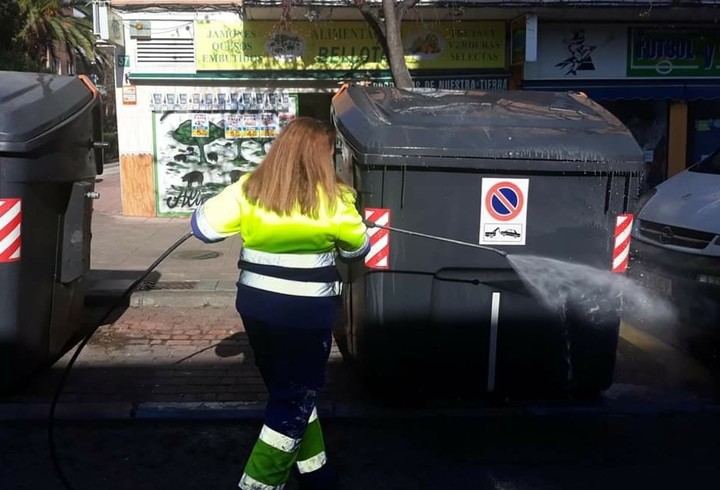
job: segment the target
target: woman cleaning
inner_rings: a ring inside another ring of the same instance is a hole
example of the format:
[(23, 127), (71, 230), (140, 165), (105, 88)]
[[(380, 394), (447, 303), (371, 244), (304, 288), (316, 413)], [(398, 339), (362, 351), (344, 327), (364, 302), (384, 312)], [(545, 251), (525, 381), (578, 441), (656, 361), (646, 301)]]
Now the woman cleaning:
[(318, 120), (300, 117), (288, 124), (275, 141), (261, 164), (253, 173), (245, 175), (197, 209), (191, 220), (194, 235), (205, 242), (214, 242), (239, 233), (243, 241), (236, 304), (269, 395), (263, 428), (247, 462), (238, 487), (245, 490), (282, 489), (296, 465), (301, 489), (337, 489), (334, 475), (328, 465), (317, 409), (318, 392), (324, 384), (324, 373), (331, 346), (331, 330), (339, 307), (340, 283), (335, 264), (336, 255), (348, 260), (362, 258), (370, 248), (366, 228), (355, 206), (355, 193), (336, 176), (333, 165), (335, 133), (333, 128)]

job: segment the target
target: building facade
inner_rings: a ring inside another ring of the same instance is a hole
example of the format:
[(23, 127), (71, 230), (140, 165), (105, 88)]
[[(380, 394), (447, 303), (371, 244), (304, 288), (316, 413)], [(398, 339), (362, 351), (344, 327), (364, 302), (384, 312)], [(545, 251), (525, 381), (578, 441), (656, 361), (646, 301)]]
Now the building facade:
[(697, 24), (669, 25), (665, 24), (540, 22), (538, 32), (538, 61), (524, 63), (524, 88), (538, 90), (575, 90), (584, 92), (618, 116), (633, 133), (644, 151), (649, 171), (648, 184), (653, 186), (718, 148), (720, 141), (720, 30), (710, 25)]
[[(368, 24), (355, 7), (330, 7), (294, 8), (284, 23), (281, 9), (270, 7), (198, 2), (189, 7), (174, 1), (164, 6), (156, 2), (112, 1), (112, 16), (123, 37), (117, 56), (117, 95), (123, 207), (125, 215), (146, 216), (168, 216), (188, 214), (197, 205), (257, 165), (284, 124), (299, 114), (330, 120), (330, 98), (345, 81), (382, 85), (392, 83), (383, 52)], [(406, 58), (419, 87), (451, 89), (505, 89), (509, 81), (506, 22), (502, 19), (458, 18), (447, 11), (436, 11), (430, 19), (410, 14), (402, 29), (410, 55)]]
[[(168, 1), (113, 0), (110, 4), (110, 36), (116, 44), (118, 125), (124, 214), (139, 216), (181, 216), (258, 164), (283, 125), (298, 114), (330, 119), (330, 98), (343, 82), (391, 85), (391, 77), (379, 43), (358, 9), (341, 0), (291, 6), (286, 2)], [(720, 17), (720, 10), (697, 1), (693, 7), (678, 7), (672, 2), (601, 2), (564, 2), (561, 7), (542, 1), (514, 2), (505, 7), (496, 2), (467, 0), (448, 3), (422, 1), (408, 12), (402, 28), (406, 57), (416, 87), (456, 90), (492, 90), (513, 88), (583, 91), (617, 115), (630, 128), (645, 151), (650, 183), (657, 183), (713, 149), (720, 131), (720, 38), (710, 22)]]

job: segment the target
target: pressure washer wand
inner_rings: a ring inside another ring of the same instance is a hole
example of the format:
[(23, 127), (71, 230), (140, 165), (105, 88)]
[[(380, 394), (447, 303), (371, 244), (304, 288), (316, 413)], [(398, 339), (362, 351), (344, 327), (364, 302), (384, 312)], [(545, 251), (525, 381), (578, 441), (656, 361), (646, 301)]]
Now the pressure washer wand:
[(507, 252), (493, 247), (481, 245), (469, 242), (462, 241), (444, 237), (433, 235), (418, 232), (384, 225), (380, 225), (370, 220), (364, 219), (363, 221), (368, 228), (378, 228), (403, 234), (413, 236), (420, 237), (443, 242), (480, 249), (498, 254), (506, 258)]

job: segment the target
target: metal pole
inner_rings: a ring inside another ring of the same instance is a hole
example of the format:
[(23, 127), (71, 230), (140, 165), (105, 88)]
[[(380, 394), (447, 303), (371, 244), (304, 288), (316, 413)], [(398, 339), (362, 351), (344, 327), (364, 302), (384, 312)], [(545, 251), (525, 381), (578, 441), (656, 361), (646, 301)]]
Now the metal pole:
[(448, 243), (479, 249), (495, 253), (505, 257), (507, 256), (507, 252), (491, 247), (444, 237), (422, 233), (414, 231), (378, 224), (369, 220), (363, 220), (366, 225), (370, 228), (378, 228), (396, 232), (407, 235), (425, 238)]

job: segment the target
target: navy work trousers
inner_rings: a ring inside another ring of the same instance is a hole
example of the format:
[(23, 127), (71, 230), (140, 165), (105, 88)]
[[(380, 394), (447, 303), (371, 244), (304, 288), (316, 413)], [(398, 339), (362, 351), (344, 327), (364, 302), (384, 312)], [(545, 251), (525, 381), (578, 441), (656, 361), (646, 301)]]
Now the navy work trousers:
[(309, 417), (317, 402), (318, 393), (324, 384), (325, 370), (331, 347), (331, 329), (300, 329), (291, 327), (277, 326), (252, 318), (242, 318), (258, 366), (269, 393), (269, 398), (266, 410), (266, 425), (275, 430), (290, 437), (298, 439), (302, 438)]
[[(265, 425), (280, 433), (296, 439), (302, 439), (308, 425), (308, 421), (313, 410), (317, 408), (318, 392), (324, 386), (326, 366), (331, 347), (331, 328), (301, 328), (275, 325), (249, 317), (244, 317), (243, 322), (259, 369), (269, 393), (269, 398), (265, 415)], [(315, 490), (337, 490), (337, 476), (330, 465), (324, 464), (320, 469), (311, 472), (298, 474), (300, 489)]]

